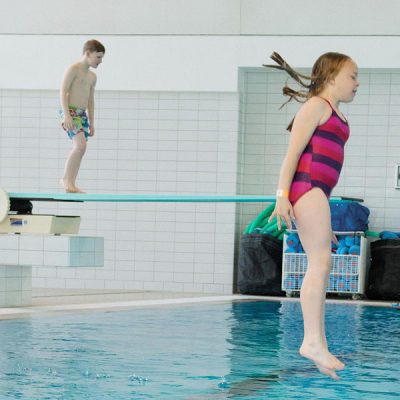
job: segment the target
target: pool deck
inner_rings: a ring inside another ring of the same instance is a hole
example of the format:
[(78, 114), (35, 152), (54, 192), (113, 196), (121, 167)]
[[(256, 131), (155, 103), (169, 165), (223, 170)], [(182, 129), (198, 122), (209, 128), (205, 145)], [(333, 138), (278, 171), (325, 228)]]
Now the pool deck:
[[(32, 306), (26, 307), (0, 308), (0, 319), (9, 319), (56, 314), (67, 312), (110, 311), (133, 309), (139, 307), (154, 307), (180, 305), (194, 303), (216, 302), (247, 301), (261, 300), (268, 301), (290, 301), (298, 302), (299, 298), (261, 296), (254, 296), (235, 294), (231, 295), (171, 292), (161, 291), (117, 290), (71, 289), (54, 289), (34, 288), (33, 292)], [(391, 307), (392, 302), (338, 299), (328, 299), (327, 303), (335, 303), (357, 305), (363, 305)]]

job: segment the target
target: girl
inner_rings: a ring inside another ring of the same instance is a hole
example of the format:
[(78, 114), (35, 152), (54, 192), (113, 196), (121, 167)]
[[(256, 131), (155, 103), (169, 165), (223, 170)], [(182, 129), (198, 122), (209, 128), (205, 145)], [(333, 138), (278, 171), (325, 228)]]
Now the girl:
[[(291, 219), (296, 220), (296, 226), (300, 239), (308, 258), (308, 268), (301, 288), (300, 297), (304, 323), (304, 339), (299, 351), (302, 356), (312, 360), (320, 371), (334, 379), (339, 379), (335, 371), (344, 369), (344, 364), (329, 352), (325, 332), (325, 298), (327, 281), (331, 267), (331, 240), (338, 242), (332, 231), (329, 204), (328, 199), (332, 190), (337, 183), (343, 162), (344, 152), (344, 145), (349, 136), (349, 127), (347, 121), (339, 109), (339, 104), (343, 102), (347, 103), (352, 101), (359, 85), (357, 64), (349, 57), (339, 53), (329, 52), (320, 56), (313, 66), (311, 78), (296, 72), (276, 52), (270, 57), (279, 65), (264, 65), (285, 71), (307, 90), (295, 91), (285, 86), (282, 93), (298, 101), (305, 101), (287, 129), (291, 132), (287, 153), (283, 161), (280, 173), (276, 205), (270, 219), (276, 215), (279, 228), (283, 220), (291, 230)], [(311, 82), (306, 84), (305, 78)]]

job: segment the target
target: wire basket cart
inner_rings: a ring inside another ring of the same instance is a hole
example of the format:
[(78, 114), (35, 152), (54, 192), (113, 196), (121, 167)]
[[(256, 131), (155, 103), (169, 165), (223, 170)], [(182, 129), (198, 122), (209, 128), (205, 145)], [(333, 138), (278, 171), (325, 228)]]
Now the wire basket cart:
[[(349, 238), (353, 238), (353, 242), (357, 243), (358, 249), (350, 254), (338, 254), (332, 253), (332, 266), (327, 287), (327, 292), (332, 293), (337, 293), (350, 294), (354, 299), (363, 298), (365, 293), (367, 241), (364, 232), (334, 232), (337, 237)], [(290, 296), (300, 291), (301, 287), (308, 265), (307, 256), (301, 248), (301, 242), (297, 246), (298, 250), (300, 246), (300, 251), (296, 251), (288, 245), (288, 236), (296, 233), (294, 230), (284, 235), (282, 266), (282, 289)]]

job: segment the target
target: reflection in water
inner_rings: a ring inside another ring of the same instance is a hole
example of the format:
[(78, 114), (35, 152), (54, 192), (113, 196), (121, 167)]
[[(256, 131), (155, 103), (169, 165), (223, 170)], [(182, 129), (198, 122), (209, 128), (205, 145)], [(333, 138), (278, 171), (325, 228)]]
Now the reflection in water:
[(281, 334), (279, 321), (281, 317), (280, 311), (281, 303), (277, 302), (240, 302), (232, 304), (231, 338), (228, 342), (231, 344), (230, 361), (231, 370), (229, 375), (225, 377), (227, 384), (227, 398), (234, 396), (247, 396), (259, 391), (265, 391), (269, 386), (277, 384), (281, 380), (284, 370), (280, 367), (279, 356)]
[(24, 395), (24, 388), (15, 385), (15, 382), (22, 382), (22, 384), (30, 381), (32, 372), (31, 368), (32, 362), (32, 354), (28, 353), (27, 352), (23, 360), (19, 355), (21, 344), (25, 343), (30, 340), (30, 339), (34, 333), (34, 327), (31, 320), (26, 320), (20, 321), (13, 321), (15, 325), (15, 330), (11, 331), (8, 328), (8, 321), (4, 320), (0, 322), (0, 334), (1, 342), (6, 344), (6, 346), (0, 346), (0, 374), (6, 377), (1, 384), (3, 388), (2, 393), (6, 392), (10, 398), (19, 398)]
[[(231, 371), (225, 378), (219, 394), (211, 398), (220, 399), (260, 399), (264, 398), (289, 399), (299, 398), (350, 399), (366, 398), (383, 399), (394, 399), (400, 388), (399, 379), (399, 359), (400, 344), (398, 339), (400, 331), (399, 317), (393, 310), (350, 305), (327, 304), (326, 327), (330, 350), (346, 363), (346, 370), (339, 372), (342, 378), (341, 382), (335, 382), (320, 374), (313, 364), (299, 356), (298, 352), (303, 336), (302, 318), (300, 304), (296, 302), (271, 303), (267, 302), (248, 303), (237, 303), (232, 305), (231, 343), (230, 353)], [(391, 389), (387, 389), (382, 383), (392, 383)]]

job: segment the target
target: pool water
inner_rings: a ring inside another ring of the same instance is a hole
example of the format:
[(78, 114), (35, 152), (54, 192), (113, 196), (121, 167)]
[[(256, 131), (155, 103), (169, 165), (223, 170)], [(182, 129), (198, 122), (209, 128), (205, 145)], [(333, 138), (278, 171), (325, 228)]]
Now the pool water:
[(346, 369), (340, 372), (341, 379), (338, 383), (321, 374), (307, 361), (298, 356), (297, 350), (302, 340), (302, 325), (300, 304), (296, 302), (244, 301), (231, 303), (212, 303), (136, 309), (129, 311), (84, 313), (0, 321), (0, 399), (122, 399), (188, 399), (210, 400), (215, 399), (325, 399), (368, 399), (381, 400), (398, 399), (400, 391), (400, 311), (388, 308), (327, 304), (327, 332), (332, 351), (345, 361)]

